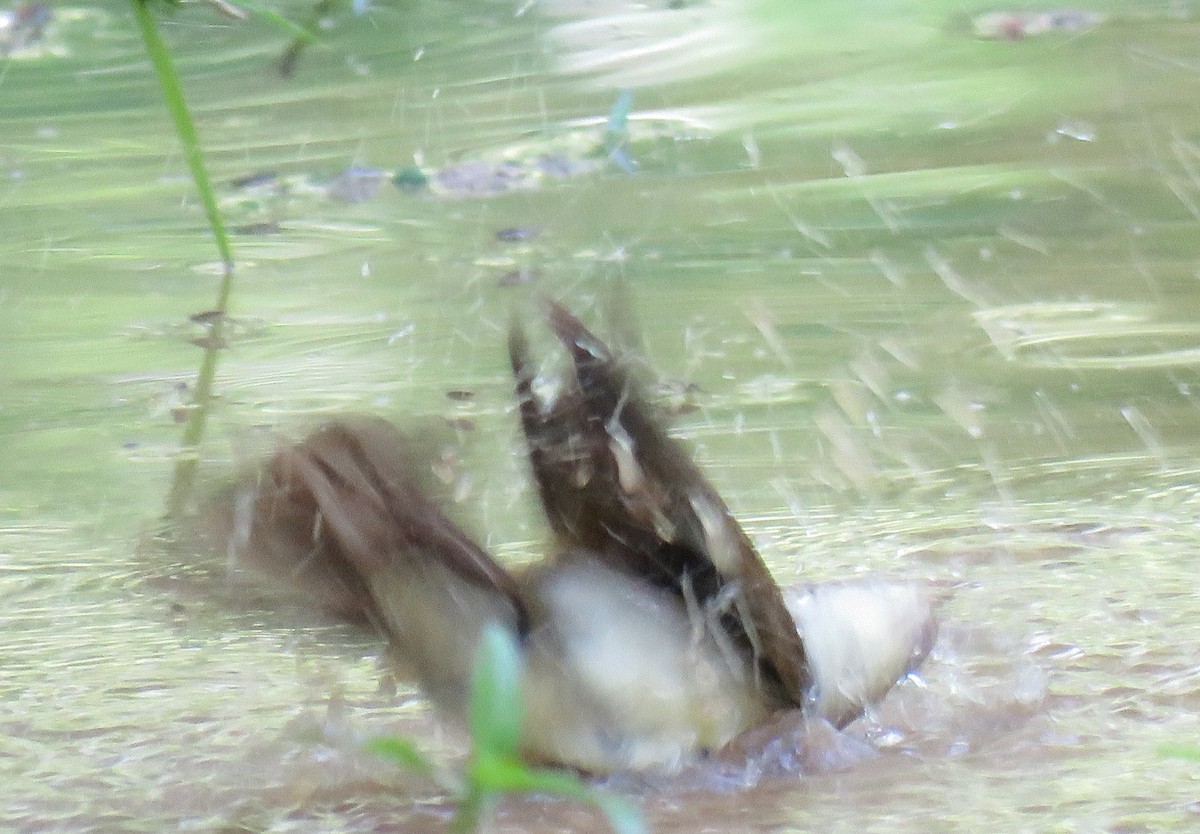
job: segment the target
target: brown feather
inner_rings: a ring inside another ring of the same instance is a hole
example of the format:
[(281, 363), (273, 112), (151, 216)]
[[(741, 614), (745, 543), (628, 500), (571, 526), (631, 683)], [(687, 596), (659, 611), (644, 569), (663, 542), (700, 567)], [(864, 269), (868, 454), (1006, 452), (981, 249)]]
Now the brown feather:
[(235, 516), (241, 516), (233, 548), (255, 566), (288, 579), (334, 612), (370, 621), (386, 634), (395, 656), (409, 666), (431, 698), (453, 716), (464, 711), (472, 665), (485, 624), (501, 623), (523, 637), (529, 633), (529, 615), (513, 578), (440, 510), (421, 488), (415, 443), (396, 428), (378, 418), (352, 417), (328, 422), (297, 444), (280, 448), (268, 461), (256, 485), (239, 498)]
[(551, 329), (573, 358), (573, 378), (561, 380), (555, 397), (543, 402), (533, 392), (534, 373), (524, 332), (515, 322), (509, 337), (510, 356), (533, 473), (549, 524), (565, 545), (600, 554), (609, 566), (671, 590), (699, 610), (707, 625), (724, 629), (740, 651), (750, 656), (768, 694), (781, 705), (802, 705), (809, 682), (803, 645), (774, 580), (731, 512), (679, 443), (671, 439), (652, 414), (636, 380), (624, 364), (566, 308), (552, 301), (547, 303)]

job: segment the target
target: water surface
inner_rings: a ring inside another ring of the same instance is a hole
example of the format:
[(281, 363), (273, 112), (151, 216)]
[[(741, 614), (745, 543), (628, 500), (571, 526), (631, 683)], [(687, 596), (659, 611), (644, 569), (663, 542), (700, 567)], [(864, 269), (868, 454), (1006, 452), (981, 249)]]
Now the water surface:
[[(504, 559), (529, 560), (542, 540), (523, 480), (503, 342), (512, 299), (533, 289), (561, 297), (602, 330), (614, 281), (628, 282), (646, 353), (674, 392), (691, 398), (676, 423), (784, 584), (871, 572), (925, 579), (945, 590), (942, 637), (925, 670), (850, 732), (880, 754), (843, 771), (746, 773), (741, 784), (613, 785), (641, 795), (654, 831), (1186, 831), (1198, 824), (1197, 764), (1163, 750), (1200, 739), (1200, 598), (1195, 567), (1200, 336), (1200, 132), (1194, 3), (1090, 3), (1093, 25), (1010, 40), (977, 36), (972, 21), (995, 8), (955, 2), (684, 4), (375, 2), (363, 16), (344, 14), (285, 80), (275, 69), (287, 36), (189, 8), (166, 21), (236, 241), (235, 323), (219, 370), (219, 404), (204, 449), (203, 484), (213, 489), (268, 440), (346, 410), (452, 420), (471, 474), (459, 512)], [(215, 300), (215, 253), (125, 4), (57, 5), (43, 49), (16, 51), (0, 62), (0, 626), (0, 819), (20, 831), (436, 831), (451, 809), (440, 790), (359, 753), (358, 740), (383, 731), (409, 734), (450, 763), (463, 749), (404, 684), (391, 681), (370, 638), (264, 594), (214, 557), (154, 542), (180, 429), (175, 420), (199, 362), (203, 327), (188, 320)], [(501, 807), (497, 830), (596, 830), (590, 809), (524, 799)], [(387, 173), (417, 165), (438, 191), (330, 195), (328, 185), (353, 164)], [(591, 156), (622, 90), (633, 91), (625, 158)]]

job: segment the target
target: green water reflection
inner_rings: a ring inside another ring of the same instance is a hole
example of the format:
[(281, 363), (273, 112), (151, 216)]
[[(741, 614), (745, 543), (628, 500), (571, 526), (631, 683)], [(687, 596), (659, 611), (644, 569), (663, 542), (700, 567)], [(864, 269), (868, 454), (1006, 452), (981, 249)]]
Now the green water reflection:
[[(746, 794), (646, 800), (656, 830), (747, 830), (1187, 830), (1196, 823), (1195, 763), (1156, 757), (1160, 743), (1196, 737), (1200, 603), (1194, 570), (1200, 349), (1200, 132), (1195, 3), (1088, 3), (1106, 19), (1085, 30), (992, 41), (971, 34), (978, 7), (960, 2), (684, 3), (680, 9), (613, 3), (375, 2), (365, 15), (342, 14), (286, 80), (273, 69), (286, 37), (188, 7), (166, 21), (231, 225), (238, 227), (233, 339), (219, 369), (219, 404), (204, 451), (207, 483), (217, 483), (269, 429), (295, 429), (342, 410), (454, 418), (474, 476), (462, 513), (498, 553), (526, 559), (540, 537), (522, 485), (503, 339), (512, 301), (532, 288), (564, 299), (597, 323), (615, 278), (629, 281), (648, 354), (665, 378), (698, 391), (678, 425), (784, 582), (872, 569), (928, 578), (955, 588), (945, 611), (950, 642), (928, 672), (925, 699), (910, 695), (911, 737), (861, 772), (786, 782)], [(124, 3), (56, 8), (45, 54), (0, 58), (0, 765), (7, 791), (0, 810), (18, 829), (364, 830), (407, 807), (418, 831), (439, 814), (436, 795), (353, 755), (355, 733), (398, 729), (443, 744), (423, 710), (382, 687), (373, 643), (226, 587), (219, 568), (138, 544), (161, 511), (180, 428), (174, 417), (201, 357), (190, 317), (213, 304), (216, 254)], [(572, 160), (599, 141), (619, 89), (634, 90), (628, 149), (638, 173), (609, 164), (489, 196), (422, 195), (384, 184), (362, 203), (330, 199), (322, 187), (351, 165), (436, 172), (481, 159), (493, 166), (550, 152)], [(594, 819), (518, 806), (499, 827), (587, 827)], [(287, 188), (255, 192), (232, 181), (272, 171)], [(530, 230), (528, 240), (497, 239), (501, 229)]]

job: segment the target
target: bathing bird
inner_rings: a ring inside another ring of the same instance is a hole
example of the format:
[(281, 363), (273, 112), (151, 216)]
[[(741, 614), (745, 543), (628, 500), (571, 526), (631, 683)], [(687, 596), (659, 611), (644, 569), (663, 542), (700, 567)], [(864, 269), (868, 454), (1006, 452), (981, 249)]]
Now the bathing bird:
[(615, 352), (562, 304), (546, 300), (543, 319), (550, 351), (535, 357), (525, 320), (515, 316), (507, 340), (516, 401), (530, 472), (554, 544), (545, 559), (517, 571), (504, 567), (452, 520), (427, 489), (416, 441), (380, 417), (348, 417), (328, 421), (299, 442), (282, 445), (236, 494), (230, 548), (235, 555), (298, 584), (326, 609), (372, 624), (442, 715), (461, 718), (466, 712), (473, 662), (486, 628), (508, 629), (519, 648), (524, 709), (519, 748), (526, 759), (597, 774), (643, 770), (673, 771), (723, 749), (742, 734), (790, 710), (842, 727), (859, 716), (924, 659), (936, 632), (929, 595), (915, 582), (855, 579), (782, 592), (750, 539), (683, 443), (668, 434), (633, 360)]

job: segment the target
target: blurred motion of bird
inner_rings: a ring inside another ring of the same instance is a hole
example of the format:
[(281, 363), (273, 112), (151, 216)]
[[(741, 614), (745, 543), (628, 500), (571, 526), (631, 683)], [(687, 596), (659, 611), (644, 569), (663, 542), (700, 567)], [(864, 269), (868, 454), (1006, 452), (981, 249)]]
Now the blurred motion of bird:
[(550, 344), (560, 345), (536, 361), (525, 323), (514, 317), (508, 347), (530, 468), (556, 546), (544, 560), (518, 573), (504, 568), (447, 516), (423, 486), (420, 442), (377, 417), (347, 417), (321, 426), (300, 442), (280, 447), (234, 498), (229, 548), (239, 559), (299, 585), (326, 609), (373, 624), (444, 715), (464, 714), (473, 660), (485, 627), (497, 623), (513, 632), (522, 653), (525, 712), (520, 745), (527, 759), (598, 773), (645, 769), (673, 770), (712, 753), (782, 711), (799, 710), (840, 727), (855, 719), (926, 656), (935, 632), (929, 596), (916, 583), (859, 580), (810, 586), (785, 598), (749, 538), (681, 443), (669, 437), (645, 396), (633, 364), (618, 356), (562, 305), (545, 302)]

